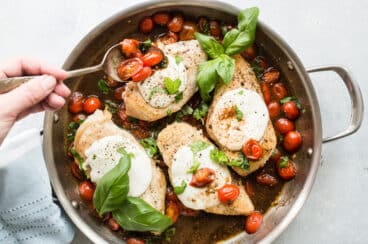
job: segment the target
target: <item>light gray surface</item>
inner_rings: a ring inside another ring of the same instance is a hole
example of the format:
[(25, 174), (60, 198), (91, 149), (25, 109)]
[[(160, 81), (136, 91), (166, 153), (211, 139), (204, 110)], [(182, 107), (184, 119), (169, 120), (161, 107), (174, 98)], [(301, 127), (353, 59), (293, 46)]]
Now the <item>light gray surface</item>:
[[(366, 243), (368, 239), (368, 215), (365, 210), (368, 205), (368, 152), (367, 148), (368, 130), (367, 123), (363, 122), (363, 126), (358, 133), (345, 139), (327, 144), (323, 146), (323, 162), (318, 172), (317, 179), (310, 196), (299, 215), (275, 243)], [(368, 53), (368, 28), (368, 1), (358, 0), (343, 1), (339, 0), (331, 0), (295, 1), (291, 0), (267, 1), (241, 1), (232, 0), (228, 2), (241, 7), (257, 5), (261, 10), (261, 19), (283, 37), (296, 52), (306, 67), (323, 64), (342, 64), (349, 68), (360, 85), (364, 96), (368, 99), (367, 63)], [(93, 0), (55, 1), (1, 0), (0, 17), (0, 61), (15, 56), (33, 56), (61, 66), (67, 56), (80, 39), (96, 25), (114, 13), (138, 1), (123, 1), (119, 0), (101, 1)], [(322, 111), (324, 134), (332, 134), (345, 126), (348, 122), (350, 102), (342, 84), (334, 74), (312, 75), (317, 92)], [(27, 128), (42, 128), (42, 115), (38, 114), (18, 123), (10, 135), (14, 135)]]

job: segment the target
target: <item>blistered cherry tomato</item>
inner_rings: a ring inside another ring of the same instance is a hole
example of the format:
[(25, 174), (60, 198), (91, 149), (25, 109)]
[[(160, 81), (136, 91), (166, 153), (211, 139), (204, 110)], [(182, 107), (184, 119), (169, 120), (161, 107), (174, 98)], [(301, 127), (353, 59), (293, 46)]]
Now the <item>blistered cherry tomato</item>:
[(141, 239), (135, 238), (127, 238), (126, 243), (127, 244), (145, 244), (145, 241)]
[(175, 32), (180, 32), (182, 30), (184, 22), (184, 18), (179, 14), (178, 14), (174, 16), (173, 17), (169, 22), (167, 25), (167, 26), (169, 30), (170, 31), (177, 33)]
[(279, 103), (275, 101), (272, 101), (267, 105), (268, 109), (270, 118), (273, 119), (279, 116), (280, 112), (280, 107)]
[[(283, 159), (281, 158), (277, 164), (277, 170), (278, 174), (282, 179), (286, 180), (290, 180), (295, 177), (296, 173), (295, 163), (289, 159), (287, 160), (286, 165), (282, 165), (282, 168), (280, 165)], [(285, 162), (282, 163), (285, 164)]]
[(87, 113), (88, 114), (94, 113), (97, 109), (101, 108), (102, 104), (98, 97), (94, 96), (91, 96), (86, 99), (85, 100), (83, 104), (83, 111)]
[(244, 185), (246, 193), (251, 197), (255, 195), (255, 192), (252, 185), (250, 181), (246, 180)]
[(120, 101), (123, 100), (122, 95), (122, 94), (125, 90), (125, 86), (123, 86), (116, 88), (114, 91), (114, 97), (115, 99)]
[(154, 26), (153, 20), (149, 17), (146, 17), (142, 19), (139, 25), (139, 28), (142, 33), (146, 34), (151, 32)]
[(74, 115), (72, 119), (74, 123), (75, 122), (78, 123), (85, 120), (86, 119), (86, 115), (85, 115), (81, 113)]
[(259, 228), (261, 225), (263, 220), (263, 216), (260, 212), (256, 211), (247, 216), (245, 225), (245, 229), (248, 234), (252, 234), (256, 232)]
[(250, 46), (244, 50), (241, 54), (247, 61), (251, 61), (257, 57), (257, 48), (255, 44), (254, 44)]
[(301, 146), (302, 142), (302, 138), (299, 132), (295, 131), (289, 131), (285, 136), (283, 142), (283, 147), (289, 152), (293, 152), (295, 151)]
[(183, 26), (183, 28), (179, 34), (180, 40), (182, 41), (187, 40), (191, 40), (195, 39), (194, 33), (198, 31), (197, 28), (196, 24), (192, 22), (188, 21), (186, 21)]
[(275, 148), (271, 155), (270, 160), (275, 163), (277, 163), (281, 157), (281, 152), (276, 148)]
[(295, 128), (294, 123), (288, 119), (284, 118), (279, 118), (275, 123), (275, 124), (277, 131), (281, 134), (285, 134), (289, 132), (289, 131), (293, 131)]
[(74, 114), (80, 113), (83, 109), (83, 102), (84, 98), (82, 93), (78, 92), (73, 92), (70, 98), (69, 107), (68, 107), (70, 112)]
[(272, 88), (272, 92), (275, 99), (280, 100), (287, 96), (287, 90), (284, 84), (279, 82), (279, 83), (274, 84)]
[(209, 23), (209, 29), (210, 35), (216, 38), (219, 38), (221, 36), (222, 32), (220, 24), (215, 20), (211, 20)]
[(139, 72), (143, 67), (143, 62), (138, 58), (131, 58), (121, 62), (118, 66), (117, 71), (120, 78), (120, 79), (125, 80), (127, 80)]
[(177, 34), (173, 32), (169, 31), (165, 36), (159, 38), (159, 41), (163, 43), (164, 44), (170, 44), (175, 43), (177, 42), (179, 38)]
[(243, 146), (242, 151), (243, 153), (248, 159), (253, 160), (257, 160), (261, 158), (263, 153), (263, 149), (262, 148), (256, 140), (252, 139), (249, 139)]
[(263, 94), (264, 100), (266, 104), (269, 104), (271, 100), (271, 92), (270, 85), (264, 82), (262, 83), (261, 84), (261, 90)]
[(90, 182), (88, 181), (84, 181), (80, 183), (79, 187), (79, 191), (80, 195), (83, 199), (87, 201), (91, 201), (93, 199), (93, 195), (95, 190), (95, 186)]
[(79, 180), (82, 181), (84, 178), (84, 176), (80, 169), (78, 164), (74, 162), (73, 162), (71, 166), (71, 171), (73, 176)]
[(201, 168), (196, 171), (194, 175), (193, 173), (192, 179), (190, 183), (191, 186), (196, 187), (203, 187), (207, 185), (212, 182), (215, 178), (215, 171), (209, 168)]
[(138, 52), (140, 52), (139, 48), (139, 41), (134, 39), (125, 39), (120, 43), (122, 52), (124, 55), (124, 56), (128, 58), (135, 57)]
[(297, 119), (299, 116), (299, 110), (295, 102), (293, 101), (288, 101), (282, 105), (282, 110), (285, 114), (286, 117), (293, 120)]
[(150, 67), (142, 67), (144, 68), (132, 77), (132, 81), (137, 82), (138, 82), (142, 81), (146, 79), (150, 76), (151, 76), (152, 72), (152, 68)]
[(240, 193), (239, 187), (235, 185), (231, 184), (226, 184), (223, 186), (217, 191), (219, 200), (223, 203), (227, 204), (231, 203), (236, 200)]
[(269, 174), (262, 172), (256, 176), (256, 179), (257, 183), (268, 186), (272, 187), (273, 186), (277, 184), (278, 184), (278, 180), (273, 176)]
[(262, 77), (262, 80), (267, 83), (273, 83), (277, 81), (278, 81), (278, 80), (280, 76), (280, 72), (276, 69), (272, 67), (271, 67), (267, 69), (264, 73)]
[(174, 224), (177, 220), (179, 215), (179, 207), (177, 203), (173, 201), (169, 201), (166, 208), (166, 214), (172, 221)]
[(269, 66), (265, 57), (263, 56), (257, 56), (254, 60), (254, 62), (262, 68), (262, 69), (266, 70)]
[(112, 218), (109, 218), (107, 223), (109, 227), (112, 231), (118, 231), (120, 229), (120, 225), (119, 224), (115, 219), (111, 217)]
[(167, 12), (159, 12), (155, 14), (154, 14), (152, 18), (155, 24), (163, 26), (167, 24), (170, 20), (170, 14)]
[(150, 66), (150, 67), (154, 66), (158, 64), (162, 61), (164, 56), (163, 55), (161, 51), (157, 50), (153, 50), (148, 52), (142, 57), (142, 59), (144, 66)]
[(207, 18), (205, 17), (201, 17), (198, 19), (198, 23), (197, 23), (199, 30), (202, 33), (206, 33), (206, 35), (209, 31), (209, 22)]

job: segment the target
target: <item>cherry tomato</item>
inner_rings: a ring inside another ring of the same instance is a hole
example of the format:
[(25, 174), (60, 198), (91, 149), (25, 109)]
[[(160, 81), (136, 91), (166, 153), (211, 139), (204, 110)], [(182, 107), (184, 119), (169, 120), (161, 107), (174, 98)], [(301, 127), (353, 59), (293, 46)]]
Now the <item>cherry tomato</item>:
[(169, 31), (165, 36), (159, 38), (159, 41), (163, 43), (164, 44), (170, 44), (175, 43), (177, 42), (179, 38), (177, 34), (173, 32)]
[(114, 91), (114, 97), (115, 99), (120, 101), (123, 100), (122, 95), (122, 94), (125, 90), (125, 86), (123, 86), (116, 88)]
[(268, 106), (269, 115), (271, 119), (273, 119), (279, 116), (280, 112), (280, 107), (279, 103), (275, 101), (271, 101), (267, 106)]
[(252, 234), (256, 232), (259, 228), (261, 225), (263, 220), (263, 216), (260, 212), (256, 211), (247, 216), (245, 225), (245, 229), (248, 234)]
[(107, 223), (109, 227), (112, 231), (118, 231), (120, 229), (120, 225), (119, 224), (115, 219), (111, 217), (112, 218), (109, 218)]
[(248, 159), (253, 160), (257, 160), (261, 158), (263, 153), (263, 149), (262, 148), (256, 140), (252, 139), (249, 139), (243, 146), (242, 151), (243, 153)]
[(95, 187), (91, 182), (87, 181), (84, 181), (80, 183), (79, 187), (79, 191), (80, 195), (83, 199), (87, 201), (91, 201), (93, 198), (94, 193), (95, 189)]
[(142, 19), (139, 25), (139, 28), (142, 33), (147, 34), (151, 32), (154, 26), (153, 20), (149, 17), (146, 17)]
[(287, 90), (284, 84), (279, 82), (279, 83), (274, 84), (272, 88), (272, 92), (274, 97), (279, 100), (283, 99), (287, 94)]
[(267, 83), (273, 83), (277, 81), (279, 79), (280, 73), (278, 70), (272, 67), (271, 67), (267, 69), (264, 73), (262, 77), (262, 80)]
[(83, 109), (83, 102), (84, 98), (82, 93), (78, 92), (73, 92), (70, 98), (69, 107), (68, 107), (70, 112), (74, 114), (80, 113)]
[(154, 66), (158, 64), (162, 61), (164, 57), (161, 51), (154, 49), (154, 50), (147, 52), (142, 58), (142, 59), (144, 66), (150, 66), (150, 67)]
[(271, 162), (277, 163), (281, 157), (281, 153), (276, 147), (272, 153), (270, 158)]
[(264, 82), (262, 83), (261, 84), (261, 90), (263, 94), (264, 100), (266, 104), (269, 104), (271, 100), (271, 92), (270, 85)]
[(74, 162), (73, 162), (71, 166), (71, 171), (73, 176), (77, 179), (81, 181), (84, 179), (84, 176), (80, 169), (78, 164)]
[(255, 195), (255, 192), (252, 185), (250, 181), (246, 180), (248, 181), (245, 181), (245, 185), (244, 185), (246, 193), (251, 197)]
[(278, 180), (273, 176), (269, 174), (262, 172), (256, 176), (256, 179), (257, 183), (268, 186), (272, 187), (273, 186), (277, 184), (278, 184)]
[(166, 214), (172, 221), (174, 223), (176, 222), (179, 216), (179, 207), (177, 203), (173, 201), (169, 201), (166, 208)]
[(223, 203), (227, 204), (231, 203), (236, 200), (240, 193), (239, 187), (235, 185), (230, 184), (226, 184), (223, 186), (217, 191), (219, 200)]
[(94, 96), (90, 96), (84, 101), (83, 106), (83, 111), (87, 113), (88, 114), (94, 113), (97, 109), (101, 108), (102, 104), (98, 97)]
[(139, 51), (140, 53), (139, 46), (139, 41), (134, 39), (125, 39), (119, 44), (121, 44), (121, 48), (122, 52), (123, 53), (125, 57), (129, 58), (134, 57), (136, 56)]
[(180, 32), (182, 30), (184, 22), (182, 15), (178, 14), (171, 19), (167, 25), (169, 31), (174, 32)]
[(241, 54), (247, 61), (251, 61), (257, 57), (257, 48), (255, 44), (254, 44), (250, 46), (244, 50)]
[(294, 123), (288, 119), (284, 118), (279, 118), (275, 123), (275, 124), (277, 131), (281, 134), (285, 134), (289, 132), (289, 131), (293, 131), (295, 128)]
[(151, 76), (152, 72), (152, 68), (150, 67), (142, 67), (144, 68), (132, 77), (132, 81), (137, 82), (138, 82), (142, 81), (146, 79), (150, 76)]
[(85, 120), (86, 119), (86, 115), (85, 115), (81, 113), (74, 115), (72, 119), (72, 121), (78, 123)]
[(123, 80), (127, 80), (139, 72), (143, 67), (143, 62), (138, 58), (131, 58), (124, 61), (119, 64), (117, 70), (119, 77)]
[(220, 24), (215, 20), (211, 20), (209, 23), (209, 29), (210, 35), (218, 39), (219, 38), (221, 37), (222, 32)]
[(135, 238), (129, 238), (126, 240), (126, 244), (145, 244), (145, 241), (141, 239)]
[(301, 146), (302, 142), (302, 138), (299, 132), (295, 131), (289, 131), (285, 136), (283, 142), (283, 147), (289, 152), (293, 152), (295, 151)]
[(202, 33), (206, 33), (206, 35), (209, 31), (209, 22), (207, 18), (205, 17), (201, 17), (198, 19), (198, 23), (197, 23), (199, 30)]
[(198, 31), (196, 24), (192, 22), (188, 21), (186, 21), (183, 26), (183, 28), (179, 34), (180, 39), (181, 41), (188, 40), (194, 40), (195, 38), (194, 33)]
[(295, 102), (293, 101), (288, 101), (282, 105), (282, 111), (285, 113), (286, 117), (292, 120), (294, 120), (298, 118), (299, 116), (299, 110)]
[(286, 166), (282, 167), (280, 167), (280, 164), (283, 159), (280, 159), (278, 163), (277, 164), (277, 170), (278, 174), (282, 179), (286, 180), (290, 180), (295, 177), (296, 173), (295, 163), (292, 161), (288, 159)]
[(170, 14), (167, 12), (159, 12), (155, 14), (154, 14), (152, 18), (155, 24), (160, 25), (162, 26), (167, 25), (170, 20)]
[(196, 187), (203, 187), (207, 185), (212, 182), (215, 178), (215, 171), (209, 168), (201, 168), (196, 171), (194, 175), (193, 173), (192, 179), (190, 183), (191, 186)]
[(257, 56), (254, 60), (254, 62), (262, 68), (262, 69), (266, 70), (269, 66), (265, 57), (263, 56)]

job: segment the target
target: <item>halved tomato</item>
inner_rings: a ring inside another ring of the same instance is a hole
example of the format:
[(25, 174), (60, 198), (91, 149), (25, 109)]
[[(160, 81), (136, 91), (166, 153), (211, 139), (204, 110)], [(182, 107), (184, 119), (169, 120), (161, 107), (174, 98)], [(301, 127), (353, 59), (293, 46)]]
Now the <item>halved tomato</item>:
[(120, 63), (117, 69), (117, 72), (119, 76), (122, 80), (127, 80), (139, 72), (143, 67), (143, 62), (138, 58), (130, 58)]
[(162, 61), (164, 57), (161, 51), (157, 49), (151, 49), (144, 55), (143, 55), (142, 59), (144, 66), (150, 66), (150, 67), (154, 66), (158, 64)]
[(139, 82), (144, 80), (148, 78), (152, 73), (152, 71), (151, 67), (143, 67), (138, 73), (133, 76), (132, 75), (132, 80), (135, 82)]

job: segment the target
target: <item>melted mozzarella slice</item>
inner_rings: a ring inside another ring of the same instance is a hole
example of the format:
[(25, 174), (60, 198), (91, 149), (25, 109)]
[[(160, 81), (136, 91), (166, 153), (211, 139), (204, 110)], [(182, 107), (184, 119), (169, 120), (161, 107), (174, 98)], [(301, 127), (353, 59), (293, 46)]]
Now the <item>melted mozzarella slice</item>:
[[(250, 139), (260, 140), (264, 135), (269, 119), (268, 110), (262, 97), (257, 92), (243, 88), (238, 88), (224, 93), (215, 106), (212, 116), (213, 122), (213, 131), (220, 144), (223, 145), (230, 150), (235, 151), (241, 150), (242, 146)], [(238, 114), (242, 118), (237, 117)]]
[(146, 191), (150, 184), (152, 177), (152, 167), (151, 160), (140, 145), (135, 141), (130, 138), (126, 138), (121, 136), (107, 136), (96, 141), (85, 151), (86, 159), (82, 167), (86, 170), (90, 170), (90, 175), (91, 181), (97, 183), (101, 177), (117, 165), (122, 155), (116, 150), (122, 146), (128, 153), (132, 153), (133, 157), (131, 160), (131, 167), (128, 173), (129, 177), (129, 191), (128, 196), (132, 196), (136, 197), (141, 195)]
[(217, 190), (225, 184), (231, 182), (231, 176), (227, 167), (218, 164), (211, 160), (210, 155), (210, 151), (215, 148), (212, 145), (196, 154), (196, 160), (200, 162), (200, 165), (198, 169), (203, 168), (209, 168), (215, 171), (215, 180), (210, 184), (205, 187), (201, 188), (190, 186), (190, 184), (193, 174), (187, 172), (194, 162), (194, 156), (189, 146), (183, 146), (175, 153), (172, 166), (170, 169), (171, 180), (172, 186), (180, 186), (183, 180), (187, 185), (183, 193), (179, 194), (178, 197), (185, 206), (189, 208), (199, 210), (209, 208), (220, 204), (217, 193)]
[(171, 95), (167, 93), (164, 83), (164, 80), (166, 77), (172, 80), (179, 79), (180, 81), (180, 85), (177, 94), (182, 92), (186, 89), (187, 81), (187, 74), (186, 69), (183, 62), (176, 62), (175, 57), (165, 54), (168, 59), (168, 67), (161, 69), (155, 71), (154, 74), (142, 82), (138, 83), (139, 91), (146, 102), (150, 104), (153, 107), (160, 108), (164, 108), (174, 102), (176, 94)]

